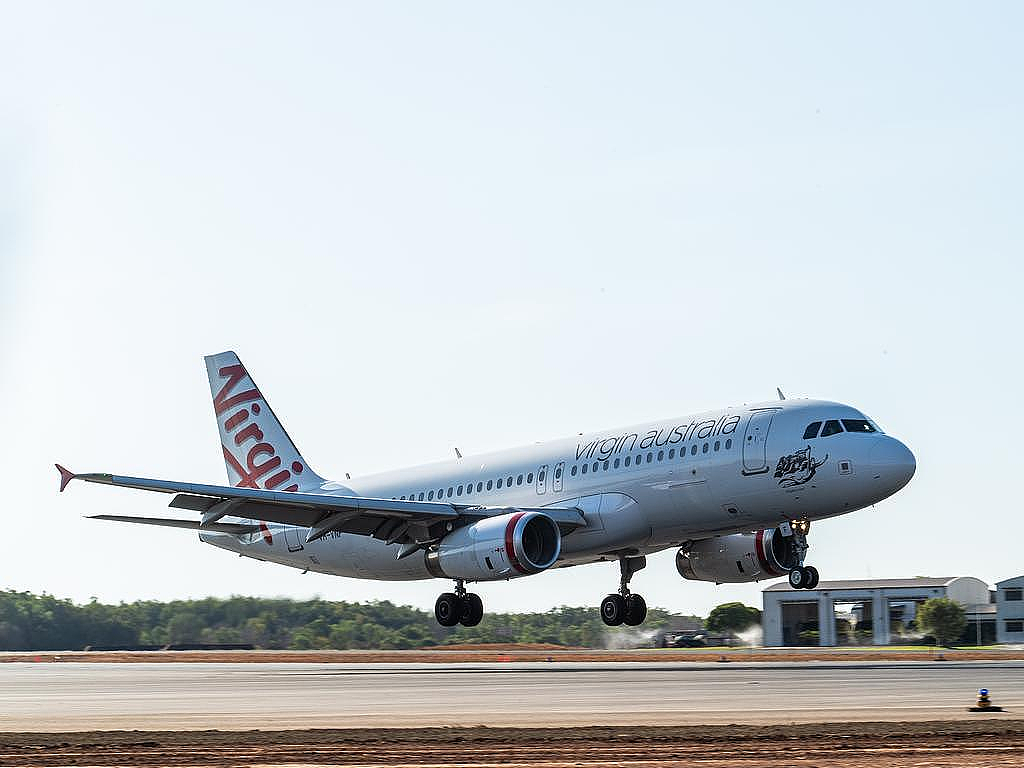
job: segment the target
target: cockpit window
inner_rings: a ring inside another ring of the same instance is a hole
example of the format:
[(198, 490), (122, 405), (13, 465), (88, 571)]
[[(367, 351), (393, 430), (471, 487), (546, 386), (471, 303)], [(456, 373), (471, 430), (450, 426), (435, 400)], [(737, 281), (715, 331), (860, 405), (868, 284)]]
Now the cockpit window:
[(808, 425), (803, 435), (803, 440), (809, 440), (817, 437), (819, 429), (821, 426), (822, 421), (815, 421)]
[(821, 433), (821, 437), (825, 437), (840, 433), (844, 430), (843, 429), (838, 420), (827, 420), (825, 423)]
[(858, 433), (873, 433), (877, 431), (871, 423), (865, 419), (843, 419), (842, 423), (847, 432)]

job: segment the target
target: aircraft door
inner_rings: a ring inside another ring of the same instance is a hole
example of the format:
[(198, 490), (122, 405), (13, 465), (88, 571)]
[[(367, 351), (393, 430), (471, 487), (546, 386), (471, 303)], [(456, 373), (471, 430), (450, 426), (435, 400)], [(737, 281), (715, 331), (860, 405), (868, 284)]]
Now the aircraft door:
[(564, 462), (559, 462), (555, 467), (552, 479), (552, 490), (556, 493), (561, 493), (563, 488), (563, 482)]
[(760, 474), (768, 471), (767, 450), (767, 438), (774, 414), (774, 410), (753, 412), (748, 421), (744, 437), (742, 450), (743, 464), (742, 474), (747, 475)]
[(548, 469), (548, 465), (541, 465), (538, 469), (536, 483), (536, 492), (543, 495), (546, 491)]

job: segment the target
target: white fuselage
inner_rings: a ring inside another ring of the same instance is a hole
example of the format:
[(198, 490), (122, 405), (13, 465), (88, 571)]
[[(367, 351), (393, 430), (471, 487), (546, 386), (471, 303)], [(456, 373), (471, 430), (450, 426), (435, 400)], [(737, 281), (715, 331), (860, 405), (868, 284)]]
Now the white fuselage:
[[(901, 442), (878, 431), (843, 431), (805, 438), (809, 424), (847, 421), (854, 430), (870, 422), (858, 410), (838, 403), (805, 400), (771, 402), (599, 432), (512, 449), (326, 484), (320, 492), (388, 499), (442, 500), (462, 505), (518, 507), (578, 507), (583, 513), (587, 525), (563, 537), (558, 567), (653, 552), (708, 537), (772, 527), (788, 520), (815, 520), (847, 513), (884, 499), (907, 483), (914, 471), (914, 457)], [(201, 531), (201, 540), (247, 556), (328, 574), (372, 579), (405, 580), (432, 578), (421, 555), (396, 560), (400, 548), (366, 536), (334, 533), (307, 543), (307, 529), (268, 523), (262, 533), (241, 536)]]

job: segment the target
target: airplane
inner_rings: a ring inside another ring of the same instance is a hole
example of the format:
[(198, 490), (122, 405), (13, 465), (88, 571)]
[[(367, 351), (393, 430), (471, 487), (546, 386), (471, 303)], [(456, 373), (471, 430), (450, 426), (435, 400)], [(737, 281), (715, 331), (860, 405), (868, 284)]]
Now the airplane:
[(341, 481), (323, 479), (304, 459), (236, 354), (229, 351), (204, 358), (230, 485), (212, 485), (105, 474), (75, 474), (58, 464), (61, 492), (74, 480), (173, 494), (169, 507), (193, 513), (189, 519), (94, 515), (90, 518), (197, 530), (200, 541), (252, 558), (337, 576), (396, 581), (436, 578), (453, 581), (454, 589), (437, 597), (434, 616), (442, 626), (476, 626), (484, 615), (482, 600), (466, 584), (519, 578), (558, 568), (612, 560), (620, 564), (619, 588), (599, 604), (605, 625), (640, 625), (648, 614), (645, 599), (628, 588), (633, 575), (646, 566), (646, 556), (676, 547), (676, 567), (682, 578), (720, 583), (740, 583), (787, 576), (791, 587), (813, 589), (819, 581), (818, 569), (805, 563), (809, 523), (866, 508), (896, 493), (910, 481), (917, 467), (912, 451), (855, 408), (837, 402), (784, 399), (717, 410), (473, 456), (456, 455), (455, 459)]

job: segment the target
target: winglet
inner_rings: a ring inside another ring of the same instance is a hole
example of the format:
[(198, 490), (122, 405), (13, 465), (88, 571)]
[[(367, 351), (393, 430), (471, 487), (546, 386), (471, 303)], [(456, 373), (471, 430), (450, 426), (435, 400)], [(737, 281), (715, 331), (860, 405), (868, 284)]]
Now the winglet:
[(76, 475), (66, 468), (59, 464), (54, 464), (60, 473), (61, 479), (59, 491), (63, 492), (70, 481), (76, 478)]

